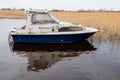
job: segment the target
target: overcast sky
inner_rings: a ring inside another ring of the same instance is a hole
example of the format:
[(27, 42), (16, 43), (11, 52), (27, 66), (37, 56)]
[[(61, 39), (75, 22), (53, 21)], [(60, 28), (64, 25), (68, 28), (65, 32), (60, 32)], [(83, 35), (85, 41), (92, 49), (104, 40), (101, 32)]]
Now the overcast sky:
[(120, 0), (0, 0), (0, 8), (23, 8), (27, 9), (31, 8), (36, 9), (59, 9), (68, 10), (72, 10), (87, 9), (109, 9), (120, 10)]

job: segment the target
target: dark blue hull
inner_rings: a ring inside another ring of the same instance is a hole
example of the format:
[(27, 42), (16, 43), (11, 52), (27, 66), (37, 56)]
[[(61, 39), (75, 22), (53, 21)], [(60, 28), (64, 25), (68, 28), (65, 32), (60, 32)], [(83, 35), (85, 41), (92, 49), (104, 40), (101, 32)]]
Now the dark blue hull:
[(91, 32), (93, 33), (89, 33), (77, 34), (70, 34), (56, 35), (12, 35), (12, 38), (14, 42), (23, 43), (70, 43), (80, 41), (87, 39), (95, 33), (96, 32)]

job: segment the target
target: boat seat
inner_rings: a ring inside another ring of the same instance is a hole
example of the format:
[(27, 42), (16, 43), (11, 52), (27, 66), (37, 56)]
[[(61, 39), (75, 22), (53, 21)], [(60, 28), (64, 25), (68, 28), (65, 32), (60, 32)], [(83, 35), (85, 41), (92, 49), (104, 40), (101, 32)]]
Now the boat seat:
[(83, 28), (81, 27), (63, 27), (59, 29), (59, 32), (72, 31), (83, 31)]

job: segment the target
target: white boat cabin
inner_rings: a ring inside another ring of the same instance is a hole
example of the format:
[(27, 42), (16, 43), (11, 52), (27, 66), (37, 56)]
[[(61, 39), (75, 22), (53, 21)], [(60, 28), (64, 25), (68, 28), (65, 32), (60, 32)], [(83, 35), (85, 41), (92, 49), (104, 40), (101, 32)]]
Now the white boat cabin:
[(68, 22), (63, 22), (59, 20), (50, 14), (48, 11), (44, 10), (28, 10), (27, 12), (26, 10), (27, 18), (27, 24), (23, 26), (20, 28), (15, 28), (12, 30), (13, 34), (45, 34), (49, 33), (64, 32), (69, 32), (80, 31), (82, 32), (86, 30), (86, 28), (81, 25), (77, 24), (67, 23)]

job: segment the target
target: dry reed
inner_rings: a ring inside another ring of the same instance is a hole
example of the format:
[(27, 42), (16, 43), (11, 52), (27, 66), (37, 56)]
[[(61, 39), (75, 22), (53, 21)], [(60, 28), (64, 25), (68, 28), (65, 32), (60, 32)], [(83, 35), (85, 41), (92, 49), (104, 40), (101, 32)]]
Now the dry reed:
[(106, 39), (113, 40), (120, 40), (120, 12), (51, 12), (51, 13), (60, 19), (64, 21), (75, 23), (77, 23), (81, 24), (85, 26), (92, 27), (99, 29), (99, 32), (95, 34), (93, 38), (95, 38), (101, 40), (108, 40)]
[(0, 18), (5, 19), (3, 18), (14, 19), (22, 19), (26, 18), (25, 13), (23, 11), (15, 10), (0, 10)]

